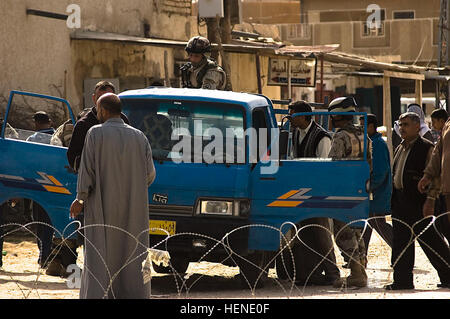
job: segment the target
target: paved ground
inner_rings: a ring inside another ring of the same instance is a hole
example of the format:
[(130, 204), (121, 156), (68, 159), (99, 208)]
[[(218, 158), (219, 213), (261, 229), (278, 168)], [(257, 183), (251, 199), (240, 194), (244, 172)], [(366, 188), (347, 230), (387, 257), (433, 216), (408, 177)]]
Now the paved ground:
[[(348, 289), (344, 291), (330, 287), (298, 287), (286, 281), (282, 282), (276, 280), (274, 269), (270, 270), (269, 277), (265, 282), (264, 288), (255, 290), (248, 288), (242, 287), (237, 275), (239, 272), (237, 267), (227, 267), (220, 264), (204, 262), (190, 264), (187, 275), (183, 278), (177, 278), (171, 275), (165, 275), (155, 274), (152, 279), (152, 297), (164, 299), (180, 298), (300, 298), (357, 299), (361, 298), (368, 299), (416, 298), (421, 299), (450, 299), (450, 289), (439, 289), (435, 287), (439, 280), (437, 274), (428, 261), (419, 246), (416, 245), (416, 267), (414, 271), (416, 289), (398, 292), (386, 292), (382, 287), (392, 281), (392, 270), (390, 266), (390, 248), (375, 234), (369, 248), (369, 260), (368, 267), (369, 287), (356, 290)], [(69, 288), (66, 279), (57, 277), (47, 276), (37, 265), (38, 253), (37, 246), (32, 238), (7, 237), (4, 246), (7, 255), (3, 257), (3, 267), (0, 271), (0, 298), (5, 299), (69, 299), (78, 298), (78, 289)], [(79, 248), (80, 255), (77, 264), (82, 267), (82, 252)], [(346, 275), (349, 271), (341, 268), (341, 273)], [(338, 257), (338, 265), (342, 265), (342, 258)]]

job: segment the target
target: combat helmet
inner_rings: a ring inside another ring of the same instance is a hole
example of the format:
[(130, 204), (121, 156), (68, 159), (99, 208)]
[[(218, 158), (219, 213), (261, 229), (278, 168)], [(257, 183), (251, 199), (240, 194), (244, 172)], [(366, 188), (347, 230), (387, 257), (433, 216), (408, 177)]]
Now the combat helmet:
[(329, 112), (356, 112), (357, 103), (353, 97), (339, 97), (330, 102), (328, 109)]
[(211, 52), (211, 46), (210, 42), (207, 38), (200, 36), (195, 36), (189, 40), (185, 48), (185, 50), (189, 53), (196, 53), (203, 54), (209, 52)]

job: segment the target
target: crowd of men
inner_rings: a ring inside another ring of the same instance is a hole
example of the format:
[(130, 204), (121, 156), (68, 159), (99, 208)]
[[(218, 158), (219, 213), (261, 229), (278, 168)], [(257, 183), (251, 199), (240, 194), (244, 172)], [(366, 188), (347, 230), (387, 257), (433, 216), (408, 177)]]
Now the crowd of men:
[[(307, 249), (294, 250), (300, 257), (298, 284), (329, 285), (336, 287), (366, 287), (368, 279), (366, 271), (368, 249), (373, 228), (392, 249), (393, 284), (385, 286), (387, 290), (413, 289), (414, 239), (418, 241), (429, 260), (438, 273), (440, 280), (437, 287), (450, 288), (450, 215), (445, 214), (450, 204), (450, 172), (444, 161), (450, 156), (450, 121), (444, 109), (435, 110), (431, 115), (432, 127), (440, 133), (435, 141), (420, 106), (412, 103), (395, 123), (392, 137), (395, 148), (392, 164), (388, 147), (381, 134), (377, 132), (378, 120), (372, 113), (367, 116), (368, 146), (364, 153), (364, 118), (358, 126), (354, 122), (357, 105), (353, 97), (343, 97), (333, 100), (328, 107), (329, 112), (340, 112), (330, 117), (334, 132), (328, 131), (314, 121), (313, 116), (300, 114), (312, 112), (312, 107), (305, 101), (292, 102), (289, 106), (293, 134), (291, 158), (367, 159), (371, 170), (370, 187), (371, 195), (368, 224), (363, 233), (361, 228), (350, 227), (338, 219), (316, 218), (303, 221), (300, 226), (317, 225), (300, 234), (303, 244), (312, 247), (318, 254), (307, 254)], [(140, 276), (142, 263), (148, 245), (148, 188), (156, 177), (150, 143), (142, 132), (130, 126), (128, 119), (122, 112), (121, 102), (112, 83), (101, 80), (95, 88), (92, 97), (93, 106), (79, 113), (76, 124), (67, 121), (55, 130), (48, 115), (42, 111), (33, 115), (37, 132), (29, 137), (28, 141), (64, 146), (68, 147), (67, 158), (70, 167), (78, 174), (77, 195), (70, 208), (71, 217), (78, 219), (83, 227), (79, 241), (69, 241), (61, 248), (69, 250), (65, 257), (61, 253), (51, 256), (52, 229), (43, 226), (38, 231), (40, 255), (38, 263), (52, 275), (65, 275), (66, 266), (76, 263), (77, 247), (84, 245), (84, 268), (80, 293), (80, 298), (145, 298), (149, 296), (149, 289)], [(210, 46), (208, 39), (194, 36), (186, 45), (189, 62), (182, 67), (183, 86), (191, 88), (224, 89), (226, 85), (226, 75), (222, 68), (209, 58)], [(335, 241), (350, 271), (349, 277), (341, 278), (334, 248)], [(40, 206), (33, 207), (35, 221), (50, 224)], [(429, 227), (431, 216), (439, 216), (433, 221), (436, 227)], [(386, 215), (392, 215), (392, 225), (386, 221)], [(322, 261), (317, 255), (326, 257)]]
[[(328, 228), (330, 236), (334, 233), (335, 240), (351, 272), (347, 278), (339, 278), (335, 269), (328, 267), (324, 269), (314, 267), (317, 260), (311, 259), (307, 269), (316, 269), (306, 284), (325, 285), (333, 284), (334, 287), (367, 287), (367, 255), (372, 229), (376, 230), (392, 249), (391, 262), (394, 272), (394, 282), (386, 286), (387, 290), (414, 289), (413, 274), (415, 252), (414, 243), (416, 239), (438, 274), (441, 282), (436, 286), (450, 289), (450, 252), (449, 247), (450, 215), (445, 214), (450, 204), (450, 194), (448, 170), (444, 163), (450, 151), (449, 136), (450, 125), (445, 109), (435, 110), (431, 116), (433, 128), (441, 132), (436, 142), (424, 120), (424, 113), (419, 105), (412, 103), (395, 124), (394, 133), (400, 140), (394, 152), (392, 166), (387, 145), (377, 130), (378, 123), (375, 115), (371, 114), (367, 115), (367, 131), (369, 138), (367, 160), (371, 169), (370, 190), (372, 197), (370, 204), (368, 226), (362, 235), (360, 228), (352, 228), (338, 220), (323, 221), (316, 219), (306, 221), (302, 224), (318, 224)], [(332, 126), (336, 130), (332, 136), (309, 116), (300, 114), (312, 112), (312, 107), (306, 102), (300, 101), (289, 104), (291, 122), (294, 128), (292, 157), (317, 157), (339, 159), (348, 158), (363, 159), (364, 137), (364, 117), (359, 126), (354, 124), (352, 112), (356, 112), (357, 102), (351, 97), (343, 97), (333, 100), (328, 107), (329, 112), (349, 113), (342, 115), (331, 115)], [(329, 239), (324, 241), (324, 234), (310, 232), (301, 234), (303, 242), (315, 243), (314, 249), (329, 263), (335, 263), (335, 257), (326, 254), (333, 251), (333, 242)], [(386, 215), (392, 215), (392, 226), (386, 222)], [(436, 221), (431, 220), (431, 216), (437, 216)], [(431, 221), (437, 227), (429, 227)]]

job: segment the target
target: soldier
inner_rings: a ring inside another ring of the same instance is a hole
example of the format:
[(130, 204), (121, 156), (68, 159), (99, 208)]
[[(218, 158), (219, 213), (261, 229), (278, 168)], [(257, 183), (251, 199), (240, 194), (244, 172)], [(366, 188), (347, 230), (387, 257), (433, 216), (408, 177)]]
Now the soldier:
[[(334, 282), (333, 286), (337, 288), (344, 286), (364, 287), (367, 286), (367, 276), (365, 269), (367, 262), (364, 243), (361, 236), (361, 230), (358, 228), (351, 228), (341, 221), (334, 219), (334, 231), (336, 242), (338, 246), (345, 256), (349, 258), (349, 266), (351, 270), (350, 276), (346, 278), (340, 278)], [(361, 128), (353, 124), (353, 115), (335, 115), (331, 116), (332, 123), (333, 127), (338, 129), (333, 137), (331, 149), (329, 155), (333, 159), (340, 159), (347, 158), (362, 159), (364, 155), (364, 132)], [(328, 112), (355, 112), (357, 104), (353, 97), (340, 97), (332, 101), (328, 108)], [(371, 168), (371, 148), (370, 139), (367, 137), (368, 146), (367, 159)]]
[[(70, 143), (72, 136), (74, 125), (71, 119), (69, 119), (66, 121), (57, 128), (51, 139), (50, 144), (59, 146), (68, 147)], [(79, 113), (76, 119), (76, 121), (77, 121), (87, 114), (91, 109), (92, 108), (85, 108), (84, 110)]]
[[(19, 135), (17, 131), (8, 123), (6, 123), (5, 134), (5, 136), (6, 138), (17, 139), (19, 138)], [(2, 117), (0, 117), (0, 130), (2, 129), (3, 123), (4, 121)]]
[(190, 39), (185, 48), (188, 54), (189, 61), (180, 68), (182, 76), (182, 85), (186, 88), (194, 88), (211, 89), (224, 90), (227, 84), (225, 71), (215, 61), (210, 58), (211, 46), (209, 40), (201, 36), (197, 36)]

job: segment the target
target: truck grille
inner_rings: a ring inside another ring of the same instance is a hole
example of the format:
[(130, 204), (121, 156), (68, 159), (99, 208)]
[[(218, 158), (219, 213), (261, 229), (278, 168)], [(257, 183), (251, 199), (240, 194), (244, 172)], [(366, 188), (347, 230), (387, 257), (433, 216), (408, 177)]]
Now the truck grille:
[(149, 213), (152, 215), (192, 215), (193, 213), (193, 208), (192, 206), (170, 205), (157, 205), (149, 204)]

